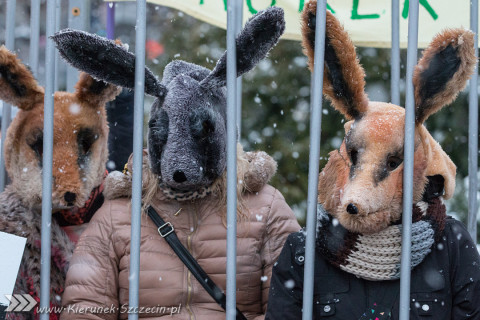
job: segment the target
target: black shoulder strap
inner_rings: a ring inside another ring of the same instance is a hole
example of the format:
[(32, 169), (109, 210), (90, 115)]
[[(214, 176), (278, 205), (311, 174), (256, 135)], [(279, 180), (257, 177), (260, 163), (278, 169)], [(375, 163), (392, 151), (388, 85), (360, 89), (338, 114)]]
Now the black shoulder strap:
[[(226, 309), (226, 297), (222, 290), (218, 287), (198, 263), (190, 253), (182, 244), (174, 231), (173, 225), (169, 222), (165, 222), (155, 210), (150, 206), (148, 209), (148, 214), (158, 228), (159, 233), (167, 242), (180, 259), (208, 293), (223, 309)], [(236, 318), (238, 320), (246, 320), (246, 318), (240, 310), (236, 308), (237, 313)]]

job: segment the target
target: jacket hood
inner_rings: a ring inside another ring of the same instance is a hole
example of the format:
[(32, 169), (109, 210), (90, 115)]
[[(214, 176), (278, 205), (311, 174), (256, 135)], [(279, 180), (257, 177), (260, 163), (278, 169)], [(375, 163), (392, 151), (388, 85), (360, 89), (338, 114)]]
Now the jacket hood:
[[(244, 152), (241, 145), (237, 143), (237, 185), (241, 192), (258, 192), (266, 185), (276, 172), (277, 168), (277, 164), (275, 160), (264, 151)], [(132, 179), (133, 156), (131, 154), (123, 172), (117, 171), (111, 172), (106, 178), (104, 184), (104, 194), (105, 198), (110, 200), (125, 197), (131, 197)], [(151, 173), (148, 160), (148, 153), (145, 149), (143, 152), (143, 170), (142, 185), (145, 192), (145, 186), (149, 185), (149, 179), (156, 179), (155, 175)], [(215, 183), (222, 183), (226, 185), (226, 171)]]

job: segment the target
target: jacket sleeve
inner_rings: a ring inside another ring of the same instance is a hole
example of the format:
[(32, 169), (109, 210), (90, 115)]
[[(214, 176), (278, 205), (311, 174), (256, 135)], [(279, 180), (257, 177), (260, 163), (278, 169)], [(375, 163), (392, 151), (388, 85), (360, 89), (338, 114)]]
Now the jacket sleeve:
[(62, 299), (63, 309), (60, 319), (118, 319), (118, 259), (115, 253), (112, 238), (113, 228), (111, 218), (111, 202), (106, 202), (94, 215), (87, 228), (81, 236), (74, 252), (66, 278), (65, 289)]
[(480, 257), (476, 246), (465, 227), (461, 222), (456, 221), (446, 226), (450, 228), (450, 241), (447, 241), (449, 247), (451, 276), (451, 281), (453, 298), (452, 305), (452, 319), (480, 319)]
[(279, 257), (277, 262), (273, 268), (273, 272), (270, 287), (267, 310), (265, 320), (272, 320), (283, 319), (287, 320), (302, 319), (303, 276), (302, 267), (295, 263), (295, 254), (293, 237), (297, 237), (297, 234), (291, 234), (288, 238)]
[[(288, 236), (292, 233), (300, 231), (300, 227), (293, 212), (286, 202), (281, 193), (277, 189), (275, 191), (267, 221), (266, 231), (262, 249), (263, 269), (263, 276), (268, 278), (262, 282), (262, 308), (264, 313), (266, 312), (273, 264), (277, 261), (283, 246)], [(263, 319), (263, 317), (257, 319)]]

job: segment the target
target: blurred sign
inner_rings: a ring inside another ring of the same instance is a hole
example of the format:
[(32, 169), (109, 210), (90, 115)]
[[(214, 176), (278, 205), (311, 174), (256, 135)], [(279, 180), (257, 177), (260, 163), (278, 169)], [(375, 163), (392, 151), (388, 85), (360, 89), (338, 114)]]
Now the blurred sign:
[[(391, 1), (383, 0), (328, 0), (328, 7), (342, 22), (357, 46), (384, 47), (390, 47), (391, 37)], [(470, 1), (432, 0), (419, 0), (419, 33), (418, 37), (419, 47), (426, 47), (435, 34), (448, 27), (469, 27)], [(182, 11), (196, 18), (222, 28), (226, 28), (226, 0), (146, 0), (149, 2), (174, 8)], [(258, 11), (272, 5), (281, 7), (285, 10), (286, 24), (286, 29), (283, 39), (300, 40), (300, 13), (308, 0), (244, 0), (244, 21)], [(400, 0), (400, 35), (401, 47), (407, 47), (408, 14), (409, 0)]]
[[(10, 303), (11, 299), (11, 295), (13, 292), (19, 268), (23, 254), (26, 241), (26, 238), (16, 236), (8, 233), (0, 232), (0, 241), (2, 249), (0, 249), (0, 303), (0, 319), (4, 319), (6, 310)], [(15, 306), (17, 306), (19, 302), (15, 302)]]

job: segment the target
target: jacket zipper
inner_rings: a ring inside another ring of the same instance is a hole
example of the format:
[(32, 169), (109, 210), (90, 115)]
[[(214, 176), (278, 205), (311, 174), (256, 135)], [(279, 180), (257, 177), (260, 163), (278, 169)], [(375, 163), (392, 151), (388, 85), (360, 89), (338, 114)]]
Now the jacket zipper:
[[(187, 271), (187, 295), (186, 308), (189, 314), (189, 316), (190, 320), (195, 320), (196, 318), (190, 306), (190, 302), (192, 297), (193, 291), (193, 289), (191, 279), (192, 274), (188, 269)], [(193, 209), (194, 215), (193, 228), (190, 233), (187, 237), (187, 247), (190, 253), (192, 253), (192, 237), (196, 231), (197, 212), (197, 208), (195, 204), (193, 202)]]

